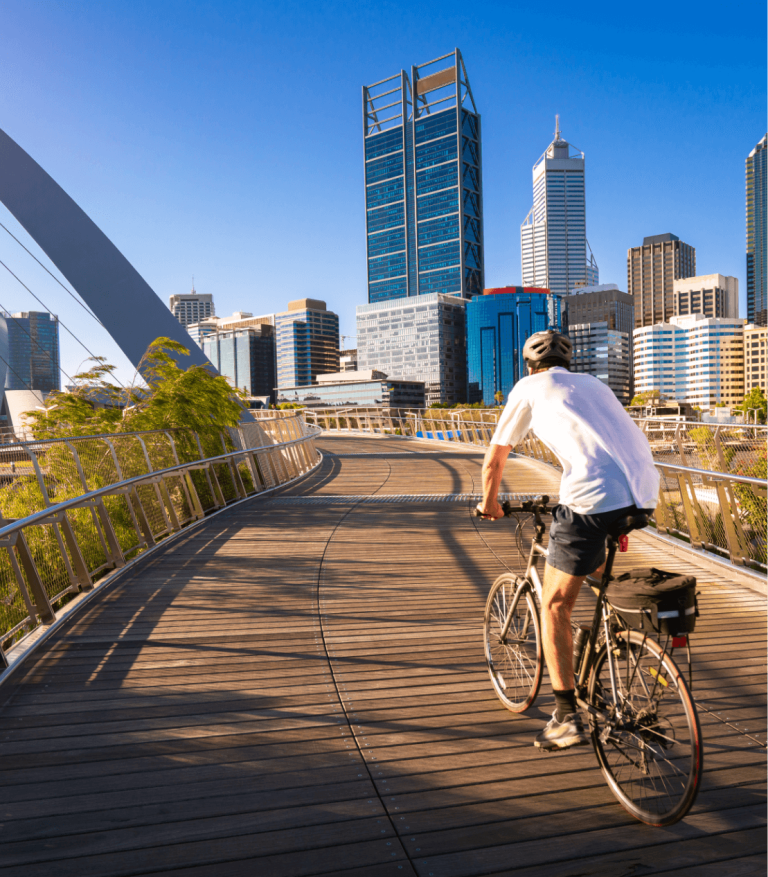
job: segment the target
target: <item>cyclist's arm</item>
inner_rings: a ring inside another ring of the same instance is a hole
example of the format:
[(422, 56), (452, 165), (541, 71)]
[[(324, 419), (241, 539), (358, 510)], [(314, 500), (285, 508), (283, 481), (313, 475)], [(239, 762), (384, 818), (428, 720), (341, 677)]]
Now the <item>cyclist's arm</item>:
[(496, 519), (503, 517), (503, 511), (497, 500), (498, 492), (503, 474), (504, 466), (513, 446), (523, 438), (530, 428), (532, 411), (525, 389), (522, 385), (526, 382), (521, 381), (513, 389), (501, 415), (484, 460), (482, 473), (483, 479), (483, 500), (476, 508), (481, 515)]
[(510, 446), (495, 444), (491, 444), (485, 456), (482, 469), (483, 499), (476, 507), (482, 516), (494, 519), (503, 517), (503, 511), (498, 502), (497, 497), (503, 474), (505, 464), (511, 450)]

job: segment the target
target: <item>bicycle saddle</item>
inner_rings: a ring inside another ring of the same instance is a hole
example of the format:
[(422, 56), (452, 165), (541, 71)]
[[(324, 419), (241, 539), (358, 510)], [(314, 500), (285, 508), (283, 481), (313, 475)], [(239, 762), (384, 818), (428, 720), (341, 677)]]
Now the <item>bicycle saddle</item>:
[(615, 538), (621, 535), (625, 535), (633, 530), (642, 529), (648, 526), (649, 522), (648, 515), (644, 513), (636, 513), (638, 514), (628, 516), (616, 522), (611, 529), (611, 535)]

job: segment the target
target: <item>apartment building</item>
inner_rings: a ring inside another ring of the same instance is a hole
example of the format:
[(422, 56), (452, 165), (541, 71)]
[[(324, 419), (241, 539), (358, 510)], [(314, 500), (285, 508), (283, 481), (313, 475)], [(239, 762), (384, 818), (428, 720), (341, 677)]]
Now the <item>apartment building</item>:
[(764, 393), (768, 391), (768, 373), (766, 369), (766, 344), (768, 340), (768, 327), (752, 324), (748, 324), (744, 329), (743, 347), (744, 351), (744, 393), (748, 392), (755, 387), (760, 387)]
[(634, 392), (639, 393), (657, 389), (667, 398), (687, 402), (702, 408), (712, 408), (719, 404), (734, 405), (741, 403), (744, 395), (744, 321), (740, 319), (710, 318), (700, 314), (673, 317), (667, 322), (639, 328), (634, 330)]

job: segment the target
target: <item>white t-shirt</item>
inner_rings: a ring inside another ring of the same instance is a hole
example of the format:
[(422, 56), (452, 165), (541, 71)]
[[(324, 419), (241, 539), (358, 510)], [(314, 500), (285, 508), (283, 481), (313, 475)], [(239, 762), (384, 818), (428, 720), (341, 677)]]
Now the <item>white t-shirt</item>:
[(646, 438), (624, 410), (614, 394), (604, 383), (590, 375), (570, 372), (560, 366), (525, 377), (514, 386), (491, 440), (492, 445), (516, 446), (531, 428), (559, 459), (563, 469), (560, 491), (560, 503), (581, 514), (596, 514), (635, 504), (639, 508), (654, 509), (657, 503), (660, 479)]

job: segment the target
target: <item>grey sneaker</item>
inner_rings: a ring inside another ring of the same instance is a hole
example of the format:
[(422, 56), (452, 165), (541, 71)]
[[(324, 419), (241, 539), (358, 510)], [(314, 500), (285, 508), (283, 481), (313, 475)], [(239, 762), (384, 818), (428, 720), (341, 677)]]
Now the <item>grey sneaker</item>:
[(584, 729), (581, 717), (578, 712), (566, 716), (563, 722), (558, 722), (556, 710), (543, 731), (536, 736), (534, 743), (536, 747), (546, 750), (563, 749), (587, 744), (589, 739)]

